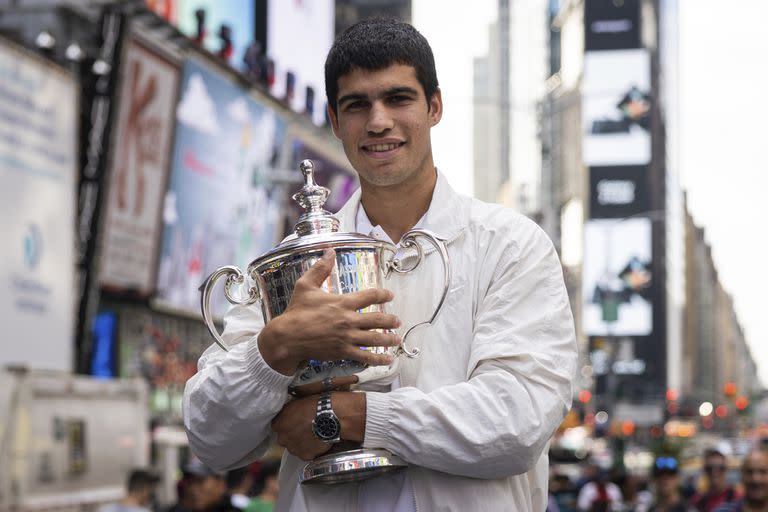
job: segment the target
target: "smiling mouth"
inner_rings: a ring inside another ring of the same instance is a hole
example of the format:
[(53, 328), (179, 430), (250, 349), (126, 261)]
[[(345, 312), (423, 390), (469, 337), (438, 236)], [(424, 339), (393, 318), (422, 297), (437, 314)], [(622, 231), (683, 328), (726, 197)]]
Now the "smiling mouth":
[(400, 147), (404, 145), (404, 142), (397, 142), (399, 143), (374, 144), (362, 146), (363, 150), (367, 152), (384, 152), (391, 151)]

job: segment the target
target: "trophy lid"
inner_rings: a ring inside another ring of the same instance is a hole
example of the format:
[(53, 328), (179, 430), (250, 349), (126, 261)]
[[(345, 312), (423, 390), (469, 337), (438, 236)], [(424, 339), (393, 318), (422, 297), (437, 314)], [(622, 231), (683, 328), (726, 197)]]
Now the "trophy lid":
[(305, 159), (300, 164), (300, 169), (304, 177), (305, 183), (301, 190), (296, 193), (291, 197), (306, 211), (300, 217), (294, 228), (295, 233), (300, 237), (310, 235), (338, 232), (339, 228), (339, 220), (323, 207), (330, 193), (328, 188), (318, 185), (314, 179), (314, 165), (311, 160)]

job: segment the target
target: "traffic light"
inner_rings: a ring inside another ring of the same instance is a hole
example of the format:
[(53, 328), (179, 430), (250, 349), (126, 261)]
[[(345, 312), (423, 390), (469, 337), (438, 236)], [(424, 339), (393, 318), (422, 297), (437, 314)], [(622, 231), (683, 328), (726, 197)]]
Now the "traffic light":
[(733, 382), (726, 382), (723, 387), (723, 391), (726, 397), (731, 397), (735, 396), (737, 392), (737, 388), (735, 383)]
[(735, 406), (739, 412), (745, 412), (747, 408), (749, 405), (749, 401), (746, 397), (742, 395), (735, 399)]

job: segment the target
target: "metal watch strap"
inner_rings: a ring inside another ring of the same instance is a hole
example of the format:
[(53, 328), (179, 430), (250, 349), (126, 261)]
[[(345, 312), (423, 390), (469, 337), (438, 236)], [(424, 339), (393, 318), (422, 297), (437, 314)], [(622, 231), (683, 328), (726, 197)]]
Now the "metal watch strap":
[(321, 394), (318, 400), (317, 407), (317, 414), (324, 412), (329, 412), (333, 413), (332, 405), (331, 400), (331, 391), (326, 391)]

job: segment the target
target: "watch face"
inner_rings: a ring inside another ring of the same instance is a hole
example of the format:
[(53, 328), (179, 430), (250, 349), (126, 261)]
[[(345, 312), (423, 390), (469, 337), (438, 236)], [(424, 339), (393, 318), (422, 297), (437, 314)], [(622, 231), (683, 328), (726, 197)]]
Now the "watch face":
[(313, 422), (313, 431), (317, 437), (324, 441), (329, 441), (337, 439), (340, 433), (340, 426), (338, 418), (333, 413), (322, 413), (317, 416)]

